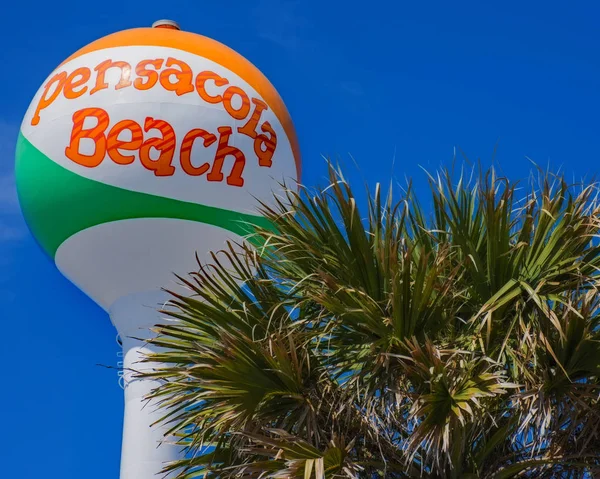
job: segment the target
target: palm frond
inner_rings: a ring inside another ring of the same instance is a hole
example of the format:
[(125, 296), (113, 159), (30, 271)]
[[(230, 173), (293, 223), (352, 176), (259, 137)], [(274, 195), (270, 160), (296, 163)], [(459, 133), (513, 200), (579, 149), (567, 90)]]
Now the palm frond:
[(146, 359), (161, 366), (142, 375), (163, 382), (150, 396), (164, 408), (164, 420), (187, 448), (188, 457), (165, 468), (180, 479), (197, 477), (230, 478), (328, 478), (339, 477), (432, 478), (585, 477), (600, 468), (600, 343), (598, 277), (600, 269), (599, 206), (596, 185), (568, 185), (562, 177), (545, 172), (523, 185), (498, 176), (493, 168), (470, 177), (445, 170), (429, 176), (432, 211), (426, 211), (410, 183), (400, 199), (376, 186), (363, 215), (349, 184), (339, 170), (330, 167), (330, 186), (317, 191), (289, 190), (261, 209), (272, 228), (256, 227), (249, 242), (213, 254), (211, 263), (179, 279), (189, 290), (189, 295), (174, 294), (164, 313), (169, 320), (157, 327), (154, 343), (161, 350)]

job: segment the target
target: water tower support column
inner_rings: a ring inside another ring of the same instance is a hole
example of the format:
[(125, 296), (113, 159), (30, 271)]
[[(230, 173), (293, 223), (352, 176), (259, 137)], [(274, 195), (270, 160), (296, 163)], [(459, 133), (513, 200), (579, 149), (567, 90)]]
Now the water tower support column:
[(112, 322), (118, 330), (123, 343), (123, 359), (125, 395), (124, 419), (120, 479), (144, 479), (161, 478), (159, 474), (166, 463), (182, 458), (181, 447), (174, 445), (174, 438), (165, 438), (164, 434), (169, 428), (161, 424), (150, 426), (166, 414), (164, 410), (144, 400), (145, 396), (161, 383), (157, 381), (136, 379), (134, 371), (148, 371), (154, 369), (158, 364), (139, 362), (145, 355), (156, 350), (154, 346), (149, 345), (144, 341), (132, 337), (148, 339), (152, 333), (148, 329), (161, 322), (161, 316), (156, 309), (165, 301), (165, 297), (157, 292), (125, 296), (114, 303), (109, 312)]

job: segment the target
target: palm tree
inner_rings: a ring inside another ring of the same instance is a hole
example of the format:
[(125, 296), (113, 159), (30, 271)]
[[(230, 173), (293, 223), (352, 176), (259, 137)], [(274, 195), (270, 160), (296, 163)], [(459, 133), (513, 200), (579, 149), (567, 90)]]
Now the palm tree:
[(187, 448), (187, 458), (164, 468), (178, 478), (414, 478), (585, 478), (600, 474), (600, 339), (599, 252), (600, 206), (595, 185), (568, 185), (562, 176), (539, 172), (521, 187), (489, 169), (472, 181), (445, 169), (430, 178), (432, 213), (426, 212), (409, 186), (397, 202), (377, 186), (369, 201), (365, 218), (340, 170), (330, 168), (331, 185), (319, 192), (290, 191), (273, 206), (261, 206), (274, 229), (258, 229), (250, 239), (257, 248), (237, 245), (212, 255), (212, 263), (179, 280), (191, 290), (188, 296), (176, 294), (164, 313), (174, 320), (157, 327), (156, 345), (165, 348), (147, 359), (165, 364), (149, 375), (164, 381), (150, 396), (166, 410), (164, 420)]

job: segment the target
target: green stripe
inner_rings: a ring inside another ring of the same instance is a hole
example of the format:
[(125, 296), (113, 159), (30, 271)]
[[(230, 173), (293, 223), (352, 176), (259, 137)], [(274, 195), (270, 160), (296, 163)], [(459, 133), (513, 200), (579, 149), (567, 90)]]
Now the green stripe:
[(243, 237), (252, 232), (252, 224), (269, 229), (271, 225), (265, 218), (198, 204), (132, 191), (109, 185), (77, 175), (54, 162), (36, 148), (20, 133), (18, 139), (16, 157), (16, 179), (21, 207), (25, 218), (32, 233), (46, 253), (53, 259), (58, 248), (66, 239), (83, 230), (100, 224), (136, 218), (167, 218), (195, 221), (221, 227)]

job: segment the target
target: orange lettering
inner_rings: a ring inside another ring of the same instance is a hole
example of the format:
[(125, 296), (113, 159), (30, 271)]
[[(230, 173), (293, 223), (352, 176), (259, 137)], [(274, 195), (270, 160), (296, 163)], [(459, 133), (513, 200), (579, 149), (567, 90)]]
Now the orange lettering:
[(113, 61), (109, 59), (97, 65), (94, 69), (97, 72), (96, 83), (94, 87), (90, 92), (91, 95), (101, 90), (108, 88), (108, 84), (105, 80), (105, 76), (108, 69), (113, 68), (121, 68), (121, 74), (120, 79), (115, 88), (116, 90), (130, 86), (132, 83), (130, 79), (131, 75), (131, 66), (129, 63), (122, 61)]
[(271, 167), (272, 163), (272, 159), (277, 145), (277, 137), (275, 132), (267, 120), (261, 126), (262, 131), (269, 134), (269, 136), (257, 133), (256, 129), (261, 118), (263, 110), (267, 109), (267, 105), (262, 100), (252, 97), (252, 101), (255, 105), (255, 109), (251, 117), (245, 125), (238, 128), (238, 132), (254, 139), (254, 151), (258, 158), (260, 166)]
[[(101, 164), (104, 158), (106, 151), (106, 138), (104, 132), (108, 126), (110, 121), (108, 113), (104, 110), (99, 108), (85, 108), (74, 113), (72, 118), (73, 120), (73, 129), (71, 135), (70, 143), (65, 150), (65, 155), (74, 162), (85, 167), (94, 168)], [(90, 156), (79, 152), (81, 140), (85, 138), (93, 140), (94, 146), (94, 151)], [(94, 118), (98, 121), (94, 127), (87, 129), (83, 129), (85, 120), (90, 117)]]
[[(118, 150), (121, 149), (131, 151), (139, 149), (143, 141), (143, 133), (140, 125), (136, 122), (132, 120), (123, 120), (114, 125), (107, 136), (107, 151), (110, 158), (116, 163), (122, 165), (132, 164), (135, 159), (135, 155), (124, 155)], [(128, 129), (131, 133), (131, 140), (119, 140), (120, 133)]]
[[(166, 62), (166, 66), (170, 67), (174, 65), (178, 66), (180, 70), (173, 68), (165, 69), (160, 74), (160, 83), (166, 90), (175, 92), (179, 96), (194, 91), (194, 86), (192, 85), (193, 73), (188, 64), (182, 61), (169, 57)], [(177, 79), (177, 83), (172, 83), (170, 79), (171, 75), (174, 75)]]
[(195, 82), (197, 91), (200, 97), (205, 101), (209, 103), (214, 104), (220, 103), (223, 99), (221, 95), (210, 96), (206, 91), (206, 87), (205, 83), (209, 80), (214, 80), (214, 84), (219, 87), (223, 86), (229, 83), (227, 79), (221, 77), (215, 73), (210, 71), (205, 71), (198, 74)]
[[(84, 86), (76, 92), (75, 88), (79, 87), (85, 84), (90, 79), (91, 73), (90, 69), (86, 67), (82, 67), (75, 70), (70, 74), (66, 80), (63, 91), (65, 98), (70, 99), (74, 99), (79, 97), (87, 91), (88, 87)], [(78, 75), (81, 78), (75, 79)]]
[[(140, 77), (144, 77), (148, 80), (146, 81), (142, 78), (136, 78), (133, 83), (135, 88), (139, 90), (148, 90), (155, 86), (158, 80), (158, 73), (156, 70), (159, 70), (162, 66), (164, 59), (156, 59), (152, 60), (148, 59), (149, 60), (143, 60), (138, 63), (136, 67), (136, 74)], [(156, 69), (152, 70), (148, 69), (148, 66), (152, 66)]]
[[(160, 131), (163, 137), (158, 138), (150, 138), (143, 143), (140, 149), (140, 159), (143, 166), (149, 170), (154, 171), (155, 176), (170, 176), (174, 174), (175, 168), (171, 165), (174, 155), (176, 139), (175, 133), (171, 125), (163, 120), (156, 120), (151, 117), (147, 117), (144, 126), (144, 131), (147, 132), (152, 129), (156, 129)], [(159, 151), (159, 157), (155, 160), (151, 159), (150, 154), (151, 147)]]
[(257, 135), (256, 130), (262, 114), (262, 112), (268, 108), (266, 103), (261, 100), (256, 98), (252, 98), (252, 102), (254, 103), (255, 109), (251, 117), (248, 121), (244, 126), (238, 128), (238, 132), (239, 132), (249, 137), (254, 139)]
[(225, 158), (230, 155), (234, 157), (234, 164), (231, 172), (227, 179), (227, 184), (240, 187), (243, 186), (244, 182), (242, 175), (245, 164), (245, 156), (238, 148), (231, 146), (228, 143), (232, 131), (231, 127), (222, 126), (218, 128), (220, 135), (219, 142), (213, 165), (211, 171), (207, 176), (207, 181), (223, 181), (222, 169)]
[[(35, 125), (39, 124), (40, 118), (40, 112), (54, 102), (60, 93), (67, 78), (67, 73), (64, 71), (53, 76), (45, 86), (31, 121), (31, 125), (35, 126)], [(56, 89), (51, 94), (48, 98), (48, 95), (51, 86), (57, 83)]]
[(195, 140), (200, 137), (203, 138), (203, 147), (208, 147), (218, 140), (215, 135), (201, 129), (194, 129), (187, 133), (183, 140), (180, 153), (181, 166), (186, 173), (191, 176), (199, 176), (207, 172), (210, 167), (209, 163), (205, 163), (198, 167), (194, 167), (191, 162), (191, 151)]
[(256, 136), (254, 143), (254, 149), (259, 161), (259, 166), (264, 167), (271, 167), (272, 163), (272, 159), (277, 145), (277, 137), (275, 132), (268, 121), (265, 121), (261, 127), (262, 131), (269, 134), (269, 136), (262, 134)]
[[(223, 99), (223, 103), (226, 110), (234, 119), (241, 120), (245, 118), (248, 114), (250, 110), (250, 101), (246, 93), (240, 88), (235, 86), (231, 86), (224, 91)], [(241, 100), (241, 105), (239, 109), (234, 109), (232, 105), (232, 100), (235, 95), (239, 96)]]

